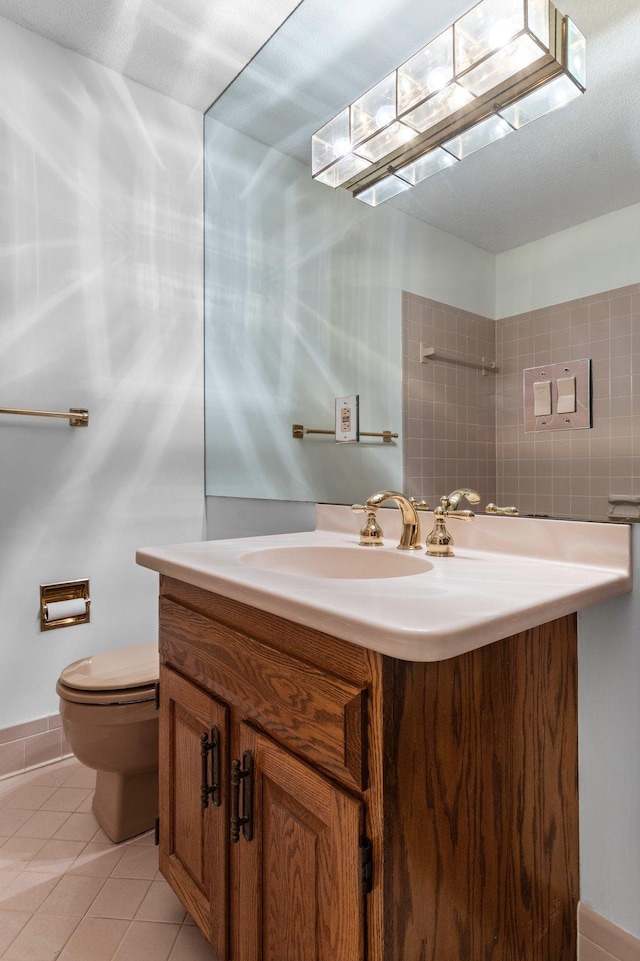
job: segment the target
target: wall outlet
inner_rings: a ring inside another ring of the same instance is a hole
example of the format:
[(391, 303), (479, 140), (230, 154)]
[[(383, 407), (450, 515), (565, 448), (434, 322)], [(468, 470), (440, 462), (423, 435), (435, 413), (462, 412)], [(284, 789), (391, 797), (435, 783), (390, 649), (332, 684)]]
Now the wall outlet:
[(335, 441), (339, 443), (359, 442), (359, 395), (348, 395), (350, 396), (339, 397), (335, 399)]

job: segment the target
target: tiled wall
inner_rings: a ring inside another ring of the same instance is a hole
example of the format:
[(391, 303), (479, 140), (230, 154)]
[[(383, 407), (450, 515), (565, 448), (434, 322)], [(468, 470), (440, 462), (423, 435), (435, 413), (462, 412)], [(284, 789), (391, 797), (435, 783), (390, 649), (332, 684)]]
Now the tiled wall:
[[(497, 321), (496, 333), (499, 370), (497, 406), (497, 474), (498, 498), (517, 504), (522, 512), (602, 521), (608, 514), (608, 495), (640, 493), (640, 283)], [(593, 429), (532, 433), (523, 432), (522, 371), (527, 367), (588, 357), (592, 359), (593, 391)]]
[(431, 507), (436, 506), (440, 497), (461, 486), (475, 488), (481, 493), (483, 504), (496, 498), (495, 391), (497, 375), (442, 361), (420, 362), (420, 343), (426, 343), (448, 357), (480, 362), (482, 358), (495, 359), (496, 323), (484, 317), (405, 292), (403, 296), (403, 388), (404, 486), (410, 495), (426, 499)]
[(0, 729), (0, 778), (67, 756), (70, 751), (63, 732), (60, 715), (56, 714)]
[[(606, 520), (609, 496), (640, 494), (640, 283), (504, 319), (497, 322), (409, 294), (403, 294), (403, 320), (405, 485), (414, 496), (425, 494), (429, 500), (462, 485), (477, 488), (485, 499), (518, 506), (521, 513), (594, 520)], [(591, 357), (593, 380), (593, 425), (592, 429), (527, 433), (523, 432), (522, 371), (527, 367)], [(419, 364), (419, 341), (427, 341), (448, 354), (469, 358), (496, 357), (499, 373), (486, 376), (446, 363)]]

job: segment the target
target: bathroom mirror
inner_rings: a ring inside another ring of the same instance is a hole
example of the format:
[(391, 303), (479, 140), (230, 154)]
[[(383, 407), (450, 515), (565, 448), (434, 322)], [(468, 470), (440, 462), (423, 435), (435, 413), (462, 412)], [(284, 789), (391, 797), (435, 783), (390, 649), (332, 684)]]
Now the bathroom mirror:
[[(207, 494), (213, 497), (350, 503), (382, 487), (404, 487), (410, 464), (403, 464), (402, 436), (407, 430), (408, 393), (425, 389), (403, 377), (402, 291), (493, 320), (496, 308), (496, 265), (509, 250), (640, 202), (640, 139), (630, 119), (640, 114), (640, 28), (636, 0), (559, 0), (558, 8), (571, 17), (588, 38), (587, 95), (373, 210), (342, 189), (333, 190), (310, 179), (310, 139), (313, 132), (471, 7), (469, 0), (440, 0), (429, 5), (412, 0), (390, 0), (373, 8), (363, 0), (305, 0), (205, 115), (205, 345)], [(400, 433), (391, 445), (373, 437), (342, 446), (321, 435), (291, 436), (294, 423), (313, 429), (333, 428), (335, 396), (359, 393), (361, 431)], [(468, 437), (447, 437), (452, 463)]]

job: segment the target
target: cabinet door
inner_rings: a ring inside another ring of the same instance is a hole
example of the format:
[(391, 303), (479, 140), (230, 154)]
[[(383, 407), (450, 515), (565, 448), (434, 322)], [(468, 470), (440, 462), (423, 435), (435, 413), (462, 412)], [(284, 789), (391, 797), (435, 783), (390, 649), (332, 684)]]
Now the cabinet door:
[(234, 907), (233, 931), (238, 961), (361, 961), (364, 957), (364, 907), (359, 864), (359, 847), (363, 826), (363, 804), (265, 736), (244, 724), (240, 726), (239, 751), (243, 767), (253, 764), (253, 811), (248, 813), (244, 794), (249, 778), (243, 779), (239, 792), (239, 814), (253, 814), (253, 839), (247, 840), (241, 827), (239, 841), (231, 847)]
[[(160, 772), (159, 795), (160, 821), (160, 869), (215, 950), (219, 961), (229, 961), (228, 905), (229, 874), (228, 855), (228, 708), (168, 668), (160, 666)], [(219, 771), (217, 796), (208, 790)]]

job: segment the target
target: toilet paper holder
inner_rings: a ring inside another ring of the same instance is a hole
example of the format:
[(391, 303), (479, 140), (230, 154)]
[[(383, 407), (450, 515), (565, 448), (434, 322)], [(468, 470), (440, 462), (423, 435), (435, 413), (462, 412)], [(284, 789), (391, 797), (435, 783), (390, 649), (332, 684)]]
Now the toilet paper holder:
[(86, 623), (90, 623), (90, 604), (89, 579), (81, 579), (59, 583), (40, 585), (40, 630), (44, 631)]

